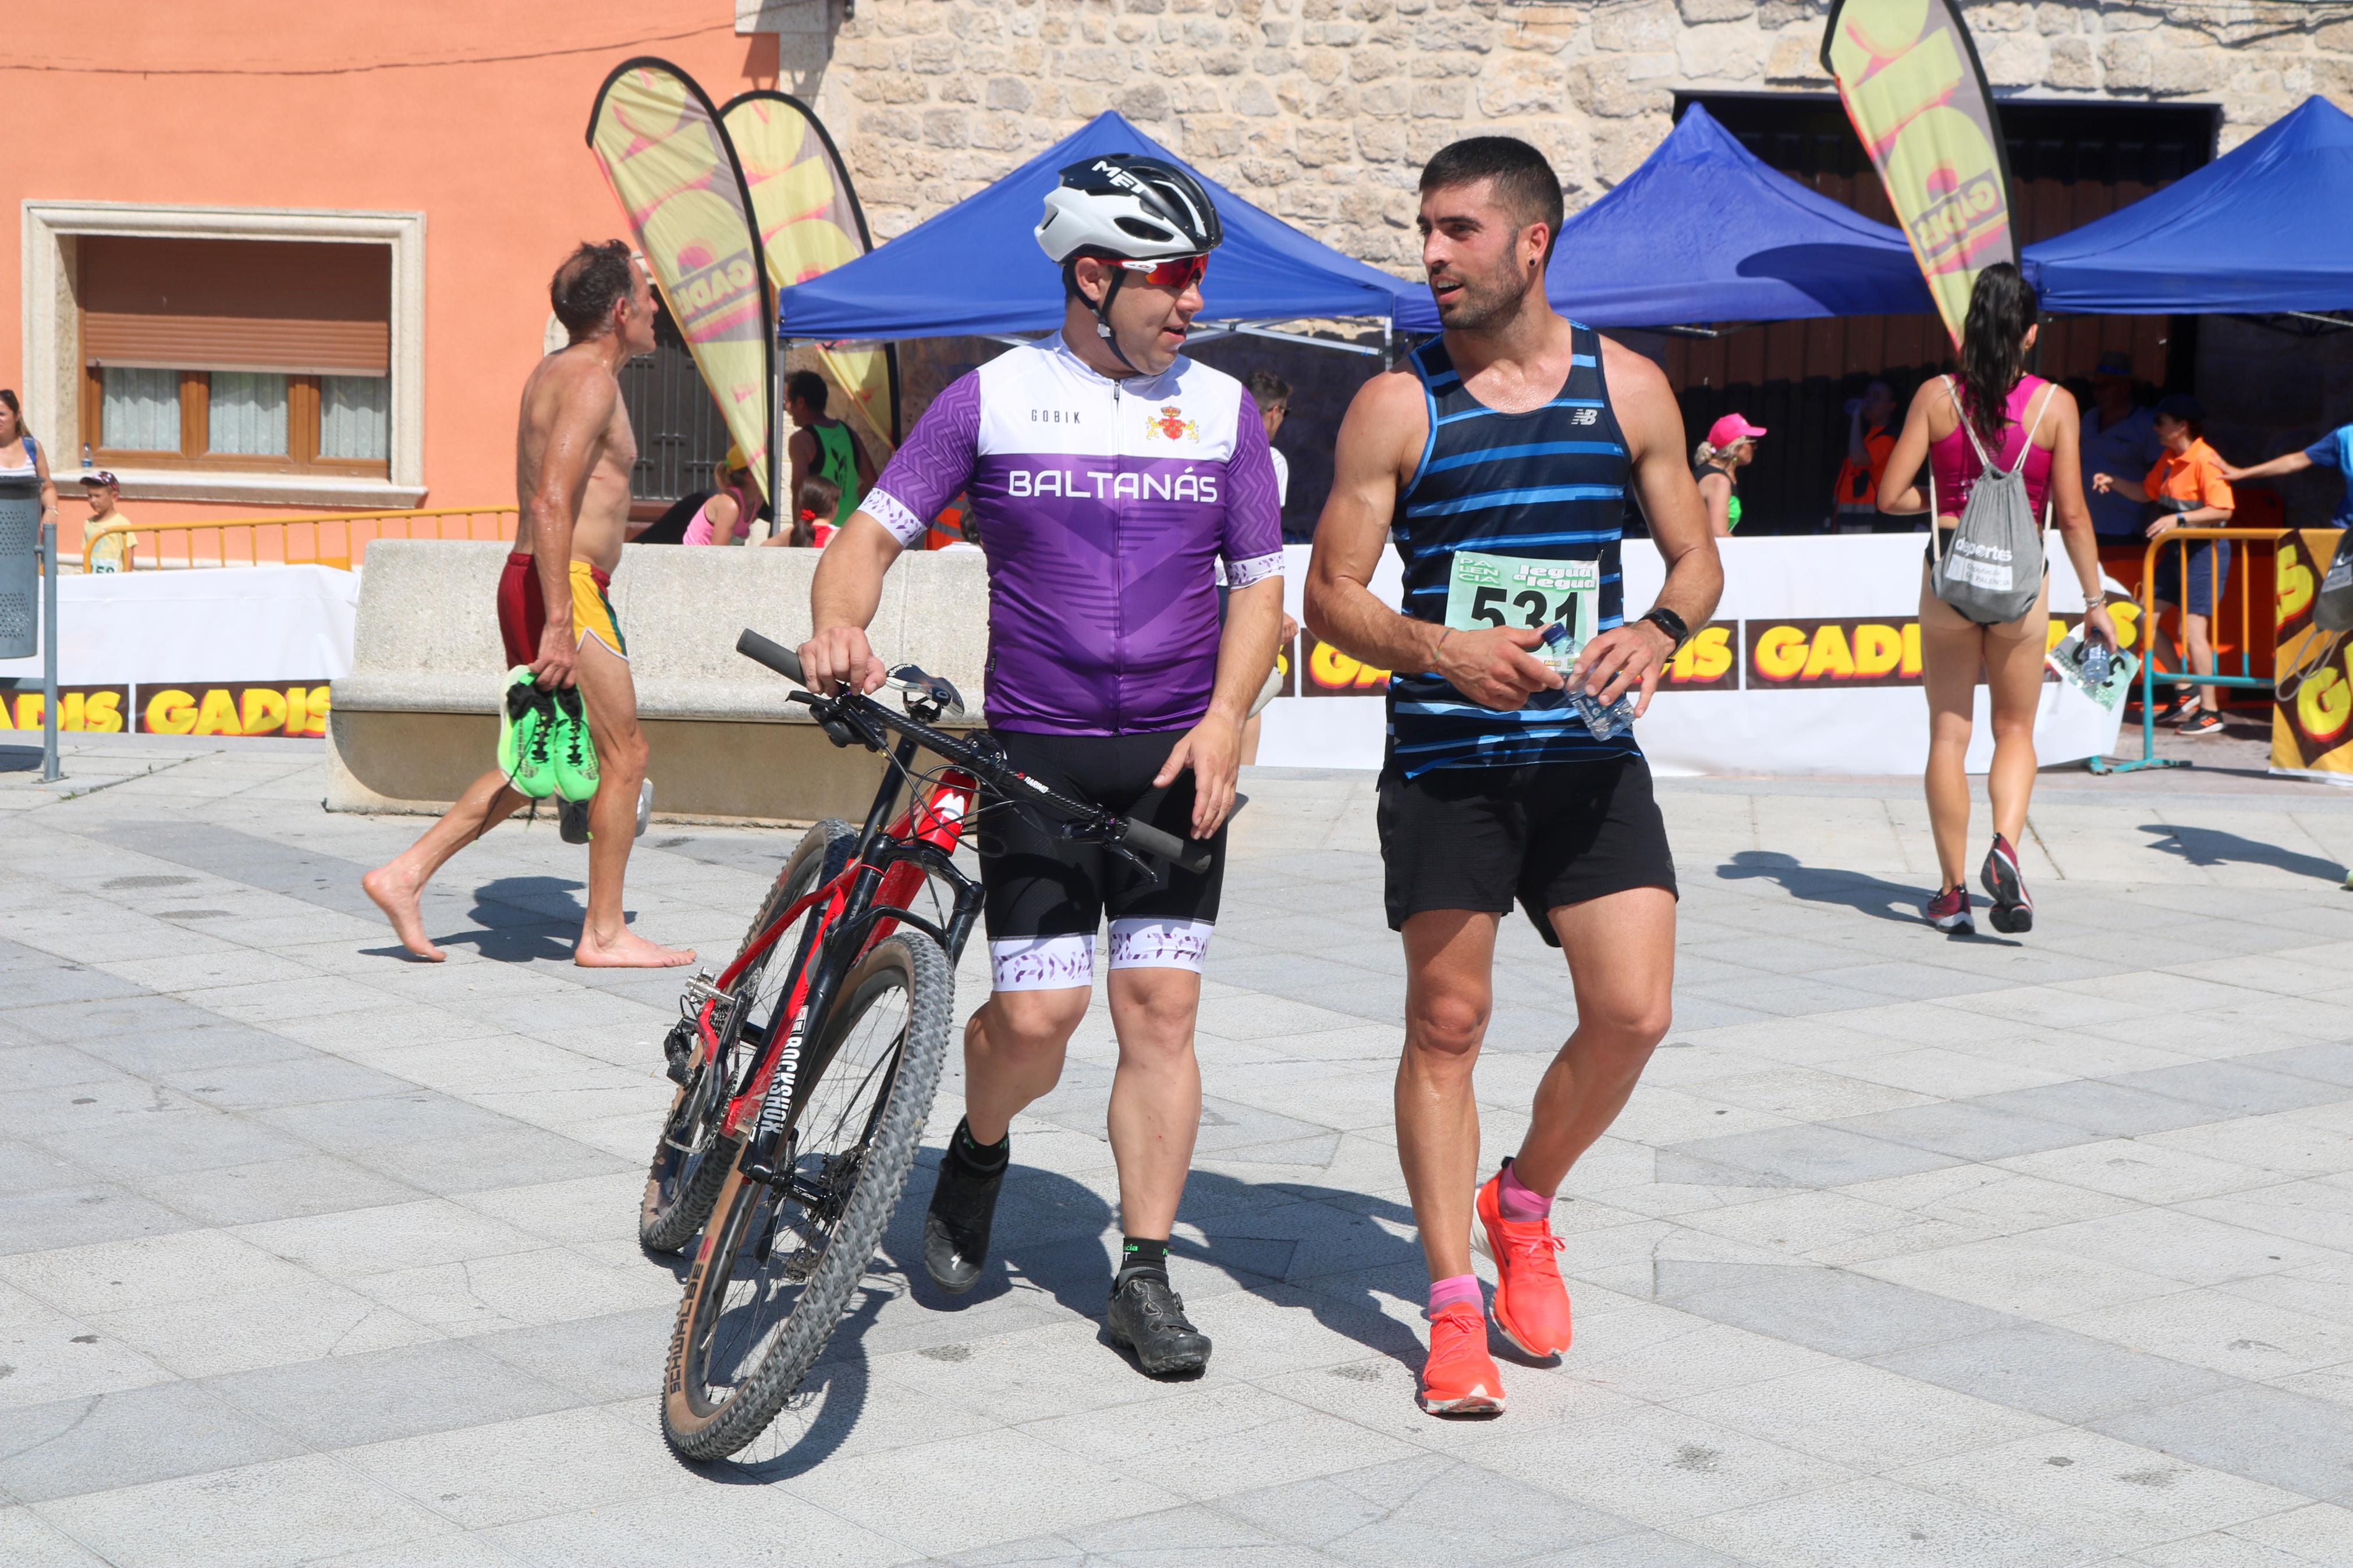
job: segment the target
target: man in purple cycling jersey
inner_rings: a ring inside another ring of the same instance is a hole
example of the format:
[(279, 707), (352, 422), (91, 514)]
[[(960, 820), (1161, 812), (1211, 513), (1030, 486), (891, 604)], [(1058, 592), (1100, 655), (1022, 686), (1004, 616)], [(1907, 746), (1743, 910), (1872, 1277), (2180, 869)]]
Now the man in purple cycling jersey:
[[(1111, 1337), (1153, 1375), (1200, 1370), (1210, 1350), (1169, 1285), (1166, 1254), (1202, 1110), (1194, 1035), (1204, 952), (1216, 917), (1245, 714), (1272, 664), (1282, 608), (1280, 504), (1263, 421), (1239, 381), (1179, 356), (1219, 224), (1206, 192), (1187, 173), (1155, 159), (1117, 154), (1066, 167), (1035, 233), (1065, 279), (1063, 332), (995, 359), (944, 390), (822, 557), (812, 588), (814, 635), (799, 654), (813, 688), (875, 689), (885, 671), (865, 637), (888, 567), (948, 500), (968, 489), (991, 583), (986, 716), (1015, 767), (1050, 785), (1211, 846), (1210, 869), (1145, 871), (1006, 808), (992, 812), (979, 833), (993, 993), (965, 1027), (966, 1111), (944, 1154), (923, 1234), (926, 1270), (945, 1290), (968, 1291), (981, 1277), (1014, 1116), (1053, 1088), (1092, 995), (1096, 933), (1109, 917), (1109, 1005), (1120, 1051), (1108, 1109), (1124, 1239), (1105, 1321)], [(1232, 591), (1222, 632), (1213, 579), (1221, 562)]]

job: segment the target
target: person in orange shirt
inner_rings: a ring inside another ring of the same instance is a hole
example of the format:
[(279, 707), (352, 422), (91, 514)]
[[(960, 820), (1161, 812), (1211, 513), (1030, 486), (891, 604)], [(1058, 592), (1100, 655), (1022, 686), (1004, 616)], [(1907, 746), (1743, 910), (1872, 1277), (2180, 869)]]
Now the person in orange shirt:
[[(2227, 527), (2236, 504), (2220, 457), (2203, 438), (2204, 406), (2189, 395), (2172, 395), (2158, 403), (2154, 426), (2166, 450), (2141, 481), (2104, 472), (2094, 475), (2094, 487), (2157, 503), (2161, 511), (2145, 531), (2153, 539), (2176, 527)], [(2157, 603), (2179, 607), (2189, 669), (2211, 675), (2217, 665), (2210, 629), (2231, 564), (2231, 541), (2211, 540), (2160, 552), (2154, 591)], [(2179, 723), (2183, 735), (2210, 736), (2221, 732), (2219, 688), (2206, 686), (2187, 690), (2159, 721)], [(2153, 647), (2161, 668), (2171, 668), (2163, 662), (2163, 644)]]
[(1887, 461), (1896, 444), (1894, 395), (1891, 385), (1883, 380), (1873, 380), (1861, 397), (1847, 404), (1850, 425), (1848, 450), (1834, 484), (1833, 532), (1910, 531), (1924, 525), (1909, 518), (1883, 518), (1878, 510), (1875, 499)]

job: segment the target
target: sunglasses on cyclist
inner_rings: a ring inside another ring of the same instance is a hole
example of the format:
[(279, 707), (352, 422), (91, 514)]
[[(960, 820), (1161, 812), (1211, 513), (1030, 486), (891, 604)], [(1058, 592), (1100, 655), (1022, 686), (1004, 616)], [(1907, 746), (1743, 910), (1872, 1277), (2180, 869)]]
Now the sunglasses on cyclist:
[(1143, 275), (1143, 280), (1155, 286), (1182, 289), (1198, 283), (1205, 275), (1208, 258), (1205, 254), (1155, 262), (1128, 259), (1120, 260), (1119, 266)]

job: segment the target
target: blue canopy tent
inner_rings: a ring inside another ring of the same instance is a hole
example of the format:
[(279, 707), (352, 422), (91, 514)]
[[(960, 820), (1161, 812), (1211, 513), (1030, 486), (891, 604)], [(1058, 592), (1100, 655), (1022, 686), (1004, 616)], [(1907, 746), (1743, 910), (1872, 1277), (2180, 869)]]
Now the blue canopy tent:
[(2143, 199), (2077, 229), (2026, 247), (2025, 258), (2047, 311), (2090, 314), (2333, 312), (2353, 308), (2353, 118), (2316, 95), (2226, 155)]
[[(1058, 331), (1065, 314), (1060, 275), (1031, 235), (1060, 168), (1087, 157), (1117, 153), (1147, 154), (1187, 166), (1115, 113), (1107, 111), (992, 184), (861, 258), (784, 291), (778, 329), (784, 337), (887, 341), (944, 335), (997, 335)], [(1225, 235), (1204, 279), (1202, 323), (1235, 325), (1313, 318), (1390, 317), (1400, 291), (1415, 288), (1318, 242), (1191, 170), (1210, 193)]]
[[(1929, 312), (1935, 308), (1902, 233), (1869, 219), (1774, 171), (1755, 157), (1696, 103), (1651, 156), (1619, 186), (1566, 220), (1546, 276), (1548, 297), (1559, 311), (1597, 326), (1627, 327)], [(1404, 298), (1396, 321), (1401, 329), (1429, 332), (1439, 326), (1434, 302), (1424, 289)]]

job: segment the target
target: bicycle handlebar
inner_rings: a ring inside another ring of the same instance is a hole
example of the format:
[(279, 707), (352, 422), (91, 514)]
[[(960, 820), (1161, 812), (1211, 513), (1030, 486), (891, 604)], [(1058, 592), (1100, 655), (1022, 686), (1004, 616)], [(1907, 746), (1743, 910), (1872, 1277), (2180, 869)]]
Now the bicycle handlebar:
[[(1075, 819), (1100, 825), (1108, 839), (1169, 862), (1193, 874), (1206, 873), (1213, 861), (1208, 845), (1180, 838), (1149, 824), (1113, 814), (1101, 806), (1060, 796), (1046, 786), (980, 753), (976, 748), (924, 722), (894, 713), (866, 697), (846, 692), (837, 699), (805, 696), (804, 700), (832, 703), (879, 721), (993, 783), (1015, 782), (1019, 789), (1002, 789), (1008, 798), (1036, 798)], [(796, 651), (748, 628), (739, 635), (736, 651), (805, 688), (804, 670)]]
[(739, 654), (763, 665), (798, 685), (807, 686), (797, 652), (747, 627), (740, 634), (736, 647)]

